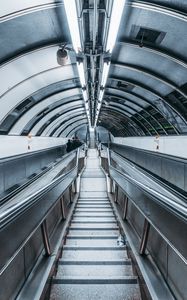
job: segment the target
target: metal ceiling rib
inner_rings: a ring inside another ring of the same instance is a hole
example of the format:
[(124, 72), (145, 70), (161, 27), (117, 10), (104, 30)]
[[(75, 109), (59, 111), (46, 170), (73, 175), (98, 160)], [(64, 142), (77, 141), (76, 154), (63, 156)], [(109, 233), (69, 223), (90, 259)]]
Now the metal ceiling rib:
[[(119, 130), (121, 126), (122, 123), (123, 125), (128, 123), (129, 126), (133, 128), (137, 134), (139, 132), (138, 136), (139, 135), (145, 135), (145, 131), (148, 131), (144, 128), (142, 128), (141, 123), (135, 121), (128, 112), (122, 111), (119, 109), (110, 108), (106, 107), (103, 107), (103, 109), (101, 113), (101, 119), (103, 115), (107, 116), (107, 119), (110, 120), (111, 117), (111, 115), (116, 116), (116, 120), (118, 124)], [(110, 122), (109, 120), (109, 124), (110, 124)]]
[(73, 135), (75, 131), (77, 132), (79, 130), (83, 127), (85, 127), (87, 124), (88, 126), (87, 121), (83, 121), (85, 122), (81, 122), (78, 126), (76, 123), (76, 125), (73, 129), (72, 127), (68, 133), (66, 133), (66, 137), (71, 137), (71, 135)]
[(111, 101), (110, 103), (110, 107), (115, 107), (120, 109), (123, 114), (123, 111), (128, 111), (129, 113), (131, 109), (131, 118), (134, 117), (132, 118), (136, 119), (136, 115), (142, 119), (143, 119), (143, 123), (145, 126), (146, 129), (148, 124), (148, 126), (151, 130), (151, 132), (150, 133), (150, 129), (149, 131), (150, 135), (152, 131), (152, 133), (157, 134), (158, 134), (158, 131), (157, 130), (148, 119), (149, 118), (146, 118), (139, 113), (135, 108), (132, 108), (129, 104), (128, 106), (128, 102), (127, 100), (125, 104), (120, 104), (116, 102)]
[[(106, 91), (108, 90), (113, 92), (109, 94), (112, 97), (119, 97), (125, 99), (126, 99), (126, 95), (128, 98), (129, 96), (132, 97), (141, 103), (147, 102), (151, 108), (152, 107), (154, 109), (153, 113), (157, 112), (159, 118), (160, 120), (160, 116), (162, 116), (168, 124), (172, 127), (174, 132), (177, 134), (181, 131), (182, 131), (181, 127), (177, 126), (179, 124), (178, 123), (182, 123), (184, 126), (184, 130), (186, 129), (184, 121), (177, 115), (174, 115), (168, 107), (168, 103), (163, 103), (162, 99), (159, 97), (156, 98), (152, 101), (150, 101), (151, 97), (148, 98), (150, 99), (141, 96), (133, 91), (125, 90), (120, 90), (119, 88), (109, 87), (110, 88), (107, 87)], [(180, 119), (180, 122), (177, 123), (176, 118), (176, 116)], [(163, 107), (165, 107), (167, 111), (163, 110)], [(104, 95), (107, 97), (108, 92)], [(133, 83), (130, 81), (125, 81), (128, 82)], [(162, 105), (159, 104), (162, 103)], [(179, 113), (177, 112), (176, 112), (177, 114)]]
[[(140, 50), (144, 50), (146, 52), (151, 52), (149, 53), (155, 54), (162, 57), (172, 61), (173, 62), (180, 65), (181, 66), (185, 68), (187, 68), (187, 62), (183, 59), (177, 56), (175, 56), (175, 53), (172, 53), (172, 49), (170, 53), (168, 50), (168, 52), (163, 49), (160, 49), (156, 47), (158, 46), (154, 44), (152, 45), (148, 45), (144, 44), (143, 47), (140, 47), (140, 43), (138, 41), (134, 40), (130, 40), (126, 39), (126, 40), (118, 42), (117, 46), (118, 45), (127, 46)], [(144, 49), (141, 49), (142, 48)]]
[(67, 127), (62, 129), (60, 133), (59, 131), (58, 137), (67, 137), (70, 133), (71, 132), (76, 131), (80, 124), (81, 125), (87, 124), (87, 118), (85, 117), (83, 118), (82, 116), (80, 117), (75, 118), (71, 124), (67, 125)]
[[(113, 100), (114, 99), (115, 99), (119, 102), (120, 101), (121, 103), (121, 101), (123, 102), (127, 100), (129, 102), (131, 102), (137, 105), (141, 108), (144, 113), (145, 115), (145, 113), (152, 119), (153, 119), (157, 126), (159, 126), (167, 136), (167, 132), (162, 125), (159, 120), (155, 118), (155, 116), (150, 113), (151, 112), (145, 110), (143, 106), (142, 107), (140, 101), (138, 101), (136, 102), (128, 97), (125, 96), (125, 98), (117, 96), (115, 96), (111, 94), (105, 94), (105, 97), (109, 97), (109, 100), (111, 96)], [(105, 104), (106, 106), (106, 103)]]
[(72, 118), (76, 112), (83, 111), (83, 108), (85, 108), (81, 105), (77, 106), (74, 106), (74, 109), (68, 109), (67, 112), (59, 116), (58, 115), (58, 114), (56, 115), (54, 120), (52, 122), (50, 119), (50, 123), (44, 127), (43, 128), (42, 135), (47, 136), (53, 135), (53, 133), (64, 121), (64, 115), (67, 119), (67, 117), (71, 117)]
[(55, 130), (53, 134), (53, 136), (61, 136), (59, 135), (63, 134), (67, 127), (68, 127), (78, 120), (84, 119), (84, 116), (82, 112), (78, 112), (76, 113), (72, 116), (73, 117), (68, 119), (67, 117), (65, 120), (66, 121), (62, 123), (64, 124), (60, 124)]
[[(136, 125), (141, 128), (145, 135), (151, 135), (151, 132), (149, 128), (134, 115), (132, 113), (133, 110), (132, 109), (130, 113), (130, 110), (124, 107), (122, 108), (120, 107), (119, 109), (118, 105), (111, 105), (110, 108), (111, 112), (112, 110), (116, 112), (117, 112), (123, 116), (123, 115), (127, 117), (129, 113), (130, 115), (130, 119), (133, 120)], [(155, 131), (153, 128), (154, 132), (155, 134)]]
[(145, 134), (140, 130), (142, 129), (137, 129), (135, 123), (134, 125), (132, 120), (129, 121), (128, 119), (124, 120), (125, 116), (123, 115), (121, 120), (120, 116), (113, 111), (108, 110), (104, 111), (102, 109), (101, 115), (100, 125), (104, 124), (103, 126), (106, 128), (115, 136), (115, 135), (120, 136), (140, 136)]
[[(48, 136), (53, 135), (58, 128), (67, 121), (71, 120), (73, 118), (78, 114), (84, 114), (84, 106), (82, 105), (78, 105), (80, 106), (74, 106), (74, 109), (69, 110), (63, 114), (59, 117), (56, 114), (54, 117), (54, 122), (55, 120), (56, 124), (49, 120), (49, 122), (43, 124), (43, 126), (38, 130), (36, 136), (40, 131), (40, 134), (44, 136)], [(52, 128), (47, 128), (49, 127), (48, 125), (52, 126)], [(35, 128), (32, 129), (35, 130)], [(41, 130), (42, 127), (42, 132)]]
[(112, 64), (113, 67), (126, 69), (134, 71), (144, 75), (150, 78), (152, 78), (157, 81), (158, 81), (167, 86), (173, 90), (177, 91), (179, 93), (186, 98), (187, 98), (187, 95), (182, 89), (166, 78), (161, 74), (158, 74), (155, 72), (150, 71), (150, 69), (144, 68), (143, 68), (137, 65), (133, 65), (125, 63), (116, 63), (116, 62)]
[(83, 107), (82, 101), (77, 101), (75, 100), (68, 103), (66, 104), (68, 105), (62, 105), (56, 109), (52, 110), (51, 112), (47, 113), (39, 118), (35, 118), (32, 122), (27, 124), (27, 125), (22, 132), (22, 134), (29, 133), (29, 132), (33, 135), (35, 135), (39, 133), (37, 132), (42, 132), (44, 128), (45, 128), (54, 120), (60, 115), (63, 115), (67, 113), (74, 108), (77, 109), (80, 107)]
[(65, 104), (63, 108), (63, 106), (56, 109), (50, 113), (46, 115), (46, 116), (36, 123), (36, 124), (31, 130), (31, 134), (36, 135), (40, 128), (45, 128), (46, 124), (50, 121), (51, 123), (51, 120), (56, 118), (59, 113), (63, 113), (64, 111), (64, 114), (71, 108), (75, 107), (75, 109), (82, 108), (83, 106), (84, 105), (79, 102), (81, 101), (74, 101), (77, 103), (71, 102), (69, 102), (66, 106)]
[(65, 12), (62, 3), (51, 1), (42, 1), (40, 0), (36, 1), (12, 1), (11, 0), (4, 2), (1, 6), (0, 29), (1, 37), (0, 62), (2, 63), (33, 50), (45, 46), (69, 41), (69, 30), (66, 21)]
[[(14, 126), (10, 132), (10, 134), (21, 134), (21, 133), (27, 125), (28, 124), (33, 123), (33, 120), (41, 113), (47, 108), (47, 116), (49, 118), (55, 114), (55, 113), (59, 113), (59, 111), (63, 109), (66, 110), (72, 106), (78, 104), (74, 100), (80, 99), (78, 102), (80, 104), (82, 104), (82, 100), (80, 98), (80, 93), (79, 89), (75, 88), (65, 91), (64, 91), (48, 98), (43, 101), (40, 102), (26, 112), (18, 121)], [(57, 107), (55, 107), (55, 103), (58, 103)], [(44, 115), (40, 117), (43, 117), (43, 119), (46, 115), (45, 113)], [(38, 119), (42, 120), (42, 118)]]

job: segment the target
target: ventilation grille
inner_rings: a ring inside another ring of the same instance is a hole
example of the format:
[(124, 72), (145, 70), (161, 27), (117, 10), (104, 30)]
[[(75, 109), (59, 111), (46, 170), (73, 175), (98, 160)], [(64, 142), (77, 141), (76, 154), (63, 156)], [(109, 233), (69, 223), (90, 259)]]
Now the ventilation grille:
[(132, 91), (134, 87), (134, 85), (127, 83), (119, 81), (118, 80), (117, 87), (121, 89), (121, 90), (128, 91)]
[(24, 109), (28, 108), (33, 101), (33, 99), (31, 98), (29, 98), (27, 99), (17, 106), (16, 109), (18, 111), (22, 111)]
[(163, 40), (166, 34), (166, 32), (163, 32), (155, 30), (150, 28), (137, 26), (136, 25), (132, 25), (131, 33), (131, 37), (135, 40), (139, 42), (139, 43), (143, 45), (144, 44), (160, 44)]

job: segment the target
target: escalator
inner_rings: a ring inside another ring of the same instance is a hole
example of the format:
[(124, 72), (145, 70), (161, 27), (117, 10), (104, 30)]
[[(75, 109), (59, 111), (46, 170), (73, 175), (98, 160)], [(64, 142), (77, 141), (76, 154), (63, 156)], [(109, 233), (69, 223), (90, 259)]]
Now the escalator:
[(89, 149), (86, 167), (82, 175), (79, 198), (74, 210), (63, 250), (62, 255), (58, 262), (57, 272), (53, 278), (50, 295), (50, 300), (67, 299), (75, 300), (98, 299), (130, 299), (137, 300), (141, 299), (140, 287), (138, 282), (138, 278), (134, 273), (134, 269), (126, 247), (125, 237), (121, 232), (116, 217), (109, 200), (107, 193), (106, 181), (105, 176), (100, 167), (96, 149)]

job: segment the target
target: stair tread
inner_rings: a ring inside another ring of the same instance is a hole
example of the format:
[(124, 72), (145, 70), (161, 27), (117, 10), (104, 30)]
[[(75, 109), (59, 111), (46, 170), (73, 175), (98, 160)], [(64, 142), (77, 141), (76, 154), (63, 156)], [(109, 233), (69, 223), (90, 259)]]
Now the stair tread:
[(99, 239), (91, 239), (87, 238), (89, 239), (67, 239), (66, 241), (66, 245), (69, 246), (85, 246), (102, 247), (107, 247), (117, 246), (117, 238), (115, 239), (103, 239), (105, 240)]
[(138, 284), (82, 284), (67, 284), (53, 284), (50, 297), (50, 300), (59, 300), (63, 299), (70, 300), (112, 300), (116, 299), (117, 300), (141, 300), (140, 292)]
[(56, 277), (61, 278), (65, 276), (87, 276), (91, 277), (98, 276), (102, 273), (102, 276), (106, 277), (117, 276), (133, 276), (133, 272), (132, 267), (131, 265), (113, 265), (111, 268), (111, 265), (92, 265), (90, 268), (90, 265), (59, 265), (58, 270)]
[(119, 229), (117, 225), (116, 224), (116, 223), (111, 224), (109, 223), (110, 224), (104, 223), (82, 223), (74, 224), (76, 223), (71, 223), (70, 229), (76, 229), (80, 228), (87, 229), (85, 228), (94, 229), (107, 229), (105, 228), (110, 229), (108, 228), (113, 229)]
[(112, 229), (108, 230), (104, 229), (105, 230), (83, 230), (85, 229), (79, 230), (71, 230), (70, 228), (68, 235), (68, 237), (74, 235), (74, 236), (78, 235), (79, 236), (83, 235), (94, 236), (104, 235), (109, 236), (116, 236), (116, 238), (119, 234), (119, 230), (118, 229), (114, 230), (115, 229), (111, 230)]
[(72, 260), (81, 261), (88, 260), (95, 261), (100, 260), (104, 261), (113, 260), (118, 260), (125, 259), (127, 258), (127, 254), (126, 250), (122, 250), (116, 251), (115, 250), (111, 251), (90, 250), (64, 250), (63, 253), (61, 260)]
[(126, 248), (125, 244), (124, 246), (109, 246), (111, 247), (107, 246), (108, 247), (100, 246), (95, 247), (93, 246), (72, 246), (64, 245), (63, 248), (63, 250), (83, 250), (81, 251), (86, 250), (96, 250), (105, 251), (116, 250), (114, 251), (125, 250)]
[(130, 282), (131, 281), (136, 284), (137, 282), (137, 276), (131, 275), (127, 276), (123, 275), (119, 276), (120, 275), (114, 276), (91, 276), (88, 278), (85, 276), (80, 275), (78, 276), (71, 276), (65, 275), (67, 276), (63, 276), (63, 278), (60, 278), (56, 276), (53, 280), (55, 281), (58, 280), (63, 280), (82, 281), (115, 281), (122, 280), (126, 281), (126, 280)]

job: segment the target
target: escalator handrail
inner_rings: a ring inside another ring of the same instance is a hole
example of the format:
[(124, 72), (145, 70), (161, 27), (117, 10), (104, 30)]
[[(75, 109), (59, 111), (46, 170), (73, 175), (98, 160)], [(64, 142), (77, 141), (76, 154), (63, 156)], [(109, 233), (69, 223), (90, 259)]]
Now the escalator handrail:
[[(72, 173), (76, 170), (78, 171), (78, 164), (80, 152), (80, 148), (82, 148), (82, 145), (81, 147), (72, 152), (67, 154), (65, 158), (69, 158), (73, 156), (70, 162), (68, 163), (72, 162), (75, 157), (76, 157), (76, 163), (74, 167), (66, 173), (61, 175), (53, 180), (48, 184), (40, 189), (38, 191), (27, 197), (22, 201), (10, 207), (5, 211), (4, 212), (0, 212), (0, 229), (1, 229), (9, 223), (19, 215), (31, 206), (37, 201), (41, 198), (41, 196), (45, 194), (63, 180), (65, 180)], [(75, 174), (72, 180), (73, 181), (77, 176), (77, 172), (75, 172)]]
[[(178, 198), (178, 202), (176, 202), (159, 192), (147, 186), (139, 181), (117, 169), (113, 166), (111, 164), (111, 153), (123, 162), (126, 159), (122, 159), (122, 157), (114, 152), (108, 149), (108, 148), (104, 146), (105, 150), (107, 151), (107, 155), (109, 167), (109, 170), (114, 170), (119, 175), (131, 182), (145, 191), (153, 196), (156, 201), (163, 205), (179, 217), (182, 218), (183, 221), (187, 222), (187, 205), (185, 201), (178, 196), (174, 195), (174, 196)], [(165, 185), (163, 188), (167, 190)], [(168, 189), (170, 193), (172, 192)]]

